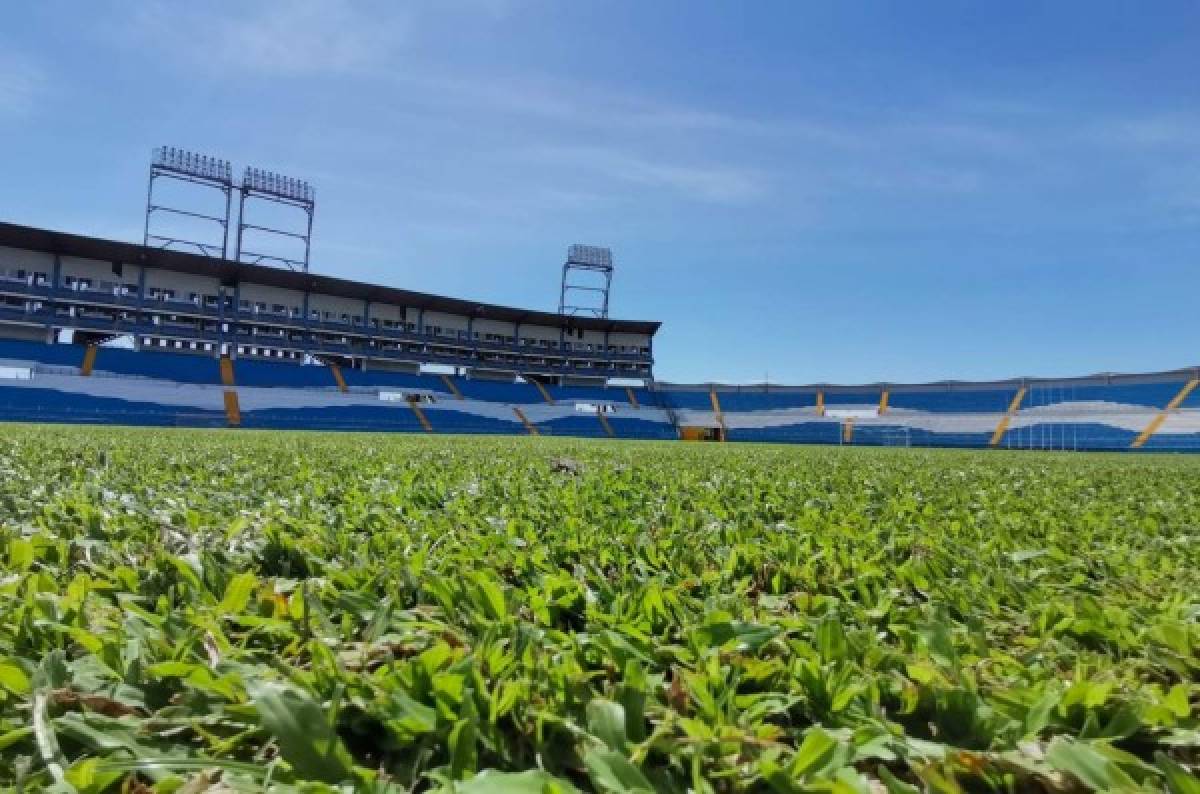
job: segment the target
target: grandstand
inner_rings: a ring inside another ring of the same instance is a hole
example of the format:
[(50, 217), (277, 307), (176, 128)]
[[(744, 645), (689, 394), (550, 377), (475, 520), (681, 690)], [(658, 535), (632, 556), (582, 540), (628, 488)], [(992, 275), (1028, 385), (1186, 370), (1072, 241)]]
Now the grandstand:
[(1200, 450), (1200, 371), (1188, 370), (1147, 374), (966, 383), (780, 386), (662, 383), (653, 377), (653, 340), (660, 324), (515, 309), (182, 252), (0, 223), (0, 420), (184, 426), (534, 435), (645, 439), (698, 439), (800, 443), (1080, 450)]

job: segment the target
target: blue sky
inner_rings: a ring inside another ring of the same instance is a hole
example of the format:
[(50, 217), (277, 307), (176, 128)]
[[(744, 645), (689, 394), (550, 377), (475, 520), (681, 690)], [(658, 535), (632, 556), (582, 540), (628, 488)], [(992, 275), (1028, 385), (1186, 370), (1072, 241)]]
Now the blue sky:
[(122, 239), (140, 239), (149, 149), (170, 143), (309, 178), (318, 190), (313, 269), (324, 273), (535, 308), (555, 308), (564, 248), (573, 241), (610, 245), (616, 254), (613, 316), (662, 320), (657, 371), (665, 380), (844, 382), (1051, 375), (1172, 368), (1198, 364), (1196, 322), (1200, 277), (1200, 10), (1196, 3), (844, 3), (544, 2), (447, 0), (413, 5), (298, 1), (273, 3), (23, 3), (7, 7), (0, 35), (0, 219)]

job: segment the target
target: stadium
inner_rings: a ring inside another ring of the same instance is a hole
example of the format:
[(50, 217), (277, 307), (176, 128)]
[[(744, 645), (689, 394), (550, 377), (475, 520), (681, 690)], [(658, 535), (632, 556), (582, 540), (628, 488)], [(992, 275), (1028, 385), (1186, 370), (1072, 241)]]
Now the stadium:
[[(170, 177), (239, 196), (237, 255), (229, 259), (224, 236), (204, 243), (151, 233), (153, 213), (188, 211), (148, 202), (145, 241), (140, 245), (2, 223), (0, 231), (0, 420), (106, 424), (571, 436), (600, 438), (1064, 450), (1200, 451), (1200, 370), (1151, 373), (973, 382), (778, 385), (658, 383), (653, 374), (656, 322), (609, 319), (607, 290), (614, 270), (610, 251), (592, 246), (572, 245), (564, 266), (559, 313), (499, 306), (309, 273), (307, 260), (314, 204), (308, 184), (250, 169), (235, 187), (228, 162), (163, 146), (155, 152), (150, 181)], [(245, 204), (250, 197), (300, 206), (308, 215), (307, 229), (300, 234), (251, 224)], [(304, 260), (241, 251), (247, 229), (302, 237)], [(572, 281), (575, 269), (600, 274), (604, 283)], [(222, 233), (232, 225), (228, 214), (217, 218)]]
[(1200, 366), (1192, 366), (1200, 156), (1195, 84), (1200, 20), (1195, 7), (1057, 4), (749, 3), (306, 0), (202, 4), (157, 0), (136, 4), (13, 3), (0, 27), (0, 126), (11, 141), (0, 186), (0, 793), (108, 794), (1200, 794), (1200, 453)]

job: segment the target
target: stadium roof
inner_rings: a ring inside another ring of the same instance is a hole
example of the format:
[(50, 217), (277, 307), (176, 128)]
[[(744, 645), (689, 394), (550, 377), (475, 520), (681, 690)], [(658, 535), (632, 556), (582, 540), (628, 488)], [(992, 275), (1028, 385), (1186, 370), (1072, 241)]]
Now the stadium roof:
[(565, 317), (556, 313), (522, 309), (441, 296), (310, 273), (303, 273), (270, 266), (249, 264), (185, 252), (0, 222), (0, 245), (74, 257), (133, 264), (221, 279), (222, 283), (242, 281), (283, 288), (497, 320), (603, 331), (655, 334), (661, 326), (661, 322), (620, 320), (580, 316)]

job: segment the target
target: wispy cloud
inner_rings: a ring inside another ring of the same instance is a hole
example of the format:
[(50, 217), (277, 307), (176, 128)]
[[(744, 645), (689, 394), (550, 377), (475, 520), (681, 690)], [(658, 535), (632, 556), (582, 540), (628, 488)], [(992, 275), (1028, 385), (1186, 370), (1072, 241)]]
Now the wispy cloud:
[(750, 169), (703, 163), (683, 163), (645, 157), (621, 150), (598, 147), (563, 147), (534, 148), (524, 153), (530, 160), (558, 167), (565, 167), (581, 173), (584, 181), (613, 180), (651, 188), (661, 188), (683, 198), (718, 203), (741, 203), (758, 199), (767, 193), (765, 176)]
[(0, 49), (0, 116), (22, 116), (31, 112), (40, 93), (44, 90), (46, 83), (45, 73), (39, 65), (32, 60), (13, 51)]
[(1089, 127), (1093, 138), (1097, 143), (1149, 149), (1159, 149), (1171, 147), (1184, 147), (1200, 154), (1200, 117), (1186, 114), (1143, 114), (1103, 120)]
[(615, 90), (599, 84), (541, 76), (489, 74), (464, 75), (419, 67), (387, 76), (408, 95), (446, 108), (465, 108), (532, 118), (569, 125), (582, 129), (607, 130), (619, 133), (704, 133), (786, 138), (848, 148), (860, 147), (869, 143), (860, 130), (807, 118), (769, 118), (712, 107), (698, 107), (666, 98)]
[(121, 20), (121, 30), (144, 46), (158, 46), (171, 55), (189, 61), (191, 65), (226, 70), (242, 70), (274, 76), (295, 76), (316, 73), (346, 73), (376, 69), (408, 39), (410, 15), (388, 4), (377, 7), (340, 0), (270, 0), (214, 9), (208, 4), (191, 5), (169, 4), (159, 1), (139, 5), (132, 19)]

